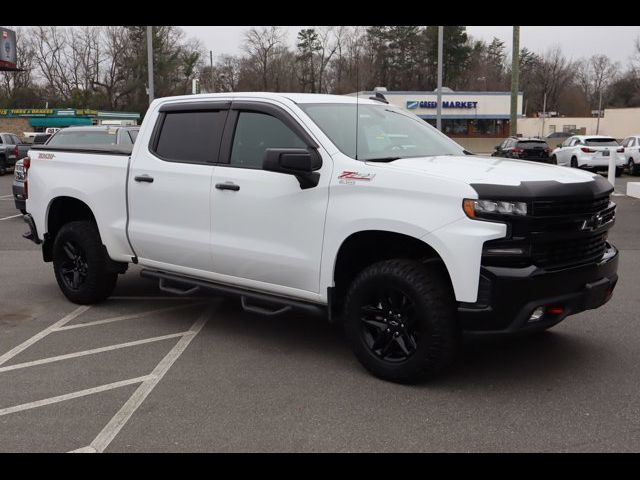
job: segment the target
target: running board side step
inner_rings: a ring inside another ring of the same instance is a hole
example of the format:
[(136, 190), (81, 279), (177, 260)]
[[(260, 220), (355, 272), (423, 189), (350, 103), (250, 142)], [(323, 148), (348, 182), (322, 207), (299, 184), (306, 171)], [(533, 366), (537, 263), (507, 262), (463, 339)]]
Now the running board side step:
[[(314, 314), (326, 315), (327, 311), (325, 306), (299, 300), (282, 297), (265, 293), (256, 292), (237, 287), (170, 273), (148, 269), (143, 269), (140, 273), (141, 277), (158, 280), (160, 289), (166, 292), (179, 295), (188, 295), (203, 289), (222, 296), (240, 297), (242, 308), (246, 311), (253, 313), (270, 316), (282, 314), (295, 309)], [(249, 305), (250, 300), (258, 303), (261, 305)]]

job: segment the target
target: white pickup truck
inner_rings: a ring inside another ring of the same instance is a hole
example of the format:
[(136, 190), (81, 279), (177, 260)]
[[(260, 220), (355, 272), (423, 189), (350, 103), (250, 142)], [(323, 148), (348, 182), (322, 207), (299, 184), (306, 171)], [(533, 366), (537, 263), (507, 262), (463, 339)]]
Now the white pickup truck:
[(376, 376), (398, 382), (413, 382), (439, 371), (454, 358), (461, 332), (524, 332), (548, 328), (572, 314), (600, 306), (610, 299), (617, 280), (618, 251), (606, 239), (614, 220), (616, 207), (610, 200), (611, 186), (603, 177), (579, 170), (518, 160), (473, 155), (417, 117), (380, 101), (329, 95), (258, 93), (224, 93), (162, 98), (151, 103), (134, 146), (90, 147), (34, 146), (26, 164), (28, 238), (42, 245), (44, 261), (52, 261), (58, 285), (71, 302), (86, 304), (102, 301), (112, 293), (118, 276), (132, 263), (142, 266), (142, 276), (158, 280), (160, 289), (182, 295), (202, 290), (240, 297), (244, 309), (269, 316), (294, 309), (321, 312), (332, 321), (341, 321), (358, 360)]

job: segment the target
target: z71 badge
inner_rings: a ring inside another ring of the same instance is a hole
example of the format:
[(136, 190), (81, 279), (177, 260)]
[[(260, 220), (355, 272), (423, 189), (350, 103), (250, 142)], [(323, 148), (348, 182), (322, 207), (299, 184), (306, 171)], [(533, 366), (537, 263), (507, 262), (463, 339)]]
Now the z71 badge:
[(356, 171), (343, 171), (338, 177), (339, 183), (344, 184), (353, 184), (357, 181), (369, 182), (373, 180), (376, 174), (355, 172)]

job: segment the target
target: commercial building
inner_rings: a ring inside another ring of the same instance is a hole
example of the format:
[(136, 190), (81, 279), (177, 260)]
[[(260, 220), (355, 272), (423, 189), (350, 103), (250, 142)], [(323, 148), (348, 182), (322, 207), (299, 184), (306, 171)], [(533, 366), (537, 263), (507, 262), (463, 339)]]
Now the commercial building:
[[(455, 91), (442, 87), (442, 131), (450, 137), (467, 138), (504, 138), (508, 136), (510, 131), (510, 116), (511, 92), (463, 91)], [(387, 91), (383, 89), (375, 89), (381, 92), (390, 103), (416, 115), (435, 126), (437, 111), (437, 91)], [(523, 104), (523, 93), (519, 92), (518, 96), (517, 115), (522, 118)], [(358, 96), (365, 97), (372, 96), (376, 92), (358, 92)]]
[(568, 134), (575, 131), (588, 135), (595, 134), (609, 135), (617, 139), (622, 139), (631, 135), (640, 134), (640, 108), (606, 108), (600, 120), (598, 127), (598, 117), (537, 117), (518, 120), (518, 133), (524, 136), (533, 136), (546, 137), (551, 134), (564, 132)]
[(137, 125), (140, 118), (140, 113), (102, 111), (86, 109), (54, 109), (45, 108), (43, 109), (0, 109), (0, 131), (13, 133), (22, 137), (28, 132), (44, 132), (46, 128), (53, 127), (59, 128), (82, 125)]

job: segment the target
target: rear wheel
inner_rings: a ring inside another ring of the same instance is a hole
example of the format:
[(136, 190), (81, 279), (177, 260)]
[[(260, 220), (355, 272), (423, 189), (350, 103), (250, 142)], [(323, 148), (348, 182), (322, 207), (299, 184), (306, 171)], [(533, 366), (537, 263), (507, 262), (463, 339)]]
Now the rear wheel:
[(551, 164), (555, 165), (559, 164), (557, 162), (557, 157), (554, 155), (552, 155), (551, 160)]
[(448, 278), (439, 267), (427, 266), (415, 261), (398, 259), (379, 262), (363, 270), (352, 283), (346, 298), (344, 320), (347, 337), (356, 356), (366, 369), (379, 378), (400, 383), (414, 383), (439, 372), (451, 362), (456, 352), (459, 339), (455, 313), (455, 302)]
[(70, 301), (80, 304), (95, 304), (105, 299), (112, 293), (117, 281), (117, 273), (109, 272), (107, 255), (103, 247), (97, 227), (90, 221), (76, 221), (66, 224), (61, 228), (56, 236), (53, 247), (53, 262), (55, 275), (59, 286), (63, 293)]
[(634, 161), (633, 158), (630, 158), (628, 162), (628, 169), (629, 175), (633, 175), (632, 176), (636, 174), (636, 166)]
[(576, 156), (571, 158), (571, 162), (570, 164), (572, 168), (578, 168), (578, 164)]
[(2, 176), (6, 174), (7, 170), (6, 160), (4, 157), (0, 157), (0, 176)]
[(616, 167), (615, 172), (615, 177), (619, 177), (623, 174), (624, 168), (625, 167)]

